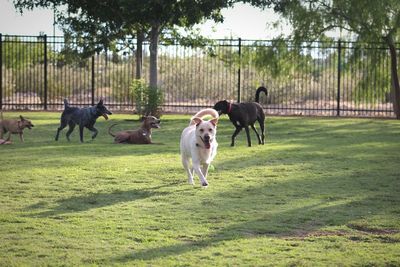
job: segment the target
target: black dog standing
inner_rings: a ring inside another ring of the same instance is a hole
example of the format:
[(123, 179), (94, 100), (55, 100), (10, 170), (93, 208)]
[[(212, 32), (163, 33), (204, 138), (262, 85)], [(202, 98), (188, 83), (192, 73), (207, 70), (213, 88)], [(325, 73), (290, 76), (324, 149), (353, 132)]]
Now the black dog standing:
[[(225, 100), (220, 101), (215, 104), (213, 108), (219, 112), (219, 114), (227, 114), (230, 120), (236, 128), (235, 132), (233, 133), (232, 138), (231, 146), (234, 146), (235, 140), (236, 137), (243, 128), (245, 128), (249, 148), (251, 146), (251, 142), (249, 130), (249, 125), (253, 129), (257, 136), (259, 144), (264, 144), (264, 131), (265, 115), (262, 107), (259, 103), (259, 98), (261, 91), (268, 95), (267, 89), (264, 87), (259, 87), (256, 92), (255, 102), (241, 103), (231, 103)], [(261, 138), (254, 125), (257, 120), (260, 124), (261, 134)]]
[(93, 131), (92, 138), (93, 139), (98, 135), (98, 130), (94, 126), (98, 117), (103, 116), (107, 121), (108, 115), (113, 114), (104, 106), (102, 98), (95, 106), (84, 108), (70, 107), (68, 102), (65, 98), (64, 103), (64, 110), (61, 116), (60, 122), (60, 126), (57, 130), (55, 140), (58, 141), (60, 131), (68, 125), (69, 129), (66, 134), (67, 140), (70, 141), (69, 135), (72, 133), (77, 123), (79, 125), (80, 135), (80, 142), (83, 142), (83, 131), (84, 127), (88, 128), (92, 133)]

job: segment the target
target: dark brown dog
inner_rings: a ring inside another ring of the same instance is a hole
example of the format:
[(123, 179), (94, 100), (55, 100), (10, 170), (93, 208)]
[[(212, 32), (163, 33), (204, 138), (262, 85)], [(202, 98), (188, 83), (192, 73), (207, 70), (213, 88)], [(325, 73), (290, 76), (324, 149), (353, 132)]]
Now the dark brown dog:
[(153, 128), (160, 128), (160, 120), (155, 117), (151, 116), (144, 117), (140, 128), (136, 130), (127, 130), (118, 132), (114, 134), (111, 132), (111, 128), (118, 124), (114, 124), (109, 127), (109, 134), (114, 137), (114, 143), (133, 144), (152, 144), (151, 136)]
[(11, 134), (19, 134), (21, 142), (24, 142), (23, 134), (23, 130), (26, 128), (30, 129), (35, 126), (31, 123), (31, 122), (20, 115), (20, 120), (16, 120), (4, 119), (1, 116), (2, 120), (0, 120), (0, 139), (3, 139), (3, 135), (8, 132), (9, 133), (8, 138), (2, 143), (5, 143), (9, 141), (11, 141)]
[[(256, 92), (255, 102), (240, 103), (231, 103), (226, 100), (223, 100), (216, 103), (213, 108), (218, 111), (219, 114), (228, 114), (230, 121), (232, 122), (236, 129), (231, 139), (232, 139), (231, 146), (234, 146), (236, 137), (243, 128), (245, 129), (247, 137), (248, 145), (250, 148), (251, 142), (249, 130), (249, 126), (253, 129), (257, 136), (259, 143), (260, 144), (264, 145), (264, 138), (265, 140), (264, 131), (265, 115), (262, 107), (259, 103), (259, 98), (261, 91), (268, 95), (268, 90), (264, 87), (259, 87)], [(259, 124), (261, 131), (261, 136), (257, 131), (255, 127), (255, 123), (257, 120)]]

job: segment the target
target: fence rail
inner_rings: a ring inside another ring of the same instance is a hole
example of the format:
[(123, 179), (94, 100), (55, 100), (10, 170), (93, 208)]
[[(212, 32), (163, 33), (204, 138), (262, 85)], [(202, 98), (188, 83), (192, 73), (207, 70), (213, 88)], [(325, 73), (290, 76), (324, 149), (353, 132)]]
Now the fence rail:
[[(216, 101), (223, 99), (240, 102), (253, 101), (256, 88), (262, 85), (268, 88), (269, 94), (260, 98), (267, 114), (334, 116), (354, 116), (393, 117), (390, 69), (390, 59), (387, 48), (379, 43), (361, 43), (340, 41), (330, 42), (314, 42), (310, 44), (297, 45), (289, 41), (277, 40), (273, 41), (228, 39), (214, 41), (202, 47), (183, 46), (172, 42), (161, 43), (159, 47), (159, 85), (164, 94), (164, 112), (194, 112), (199, 108), (212, 106)], [(117, 44), (117, 50), (100, 52), (88, 57), (81, 56), (83, 51), (75, 43), (66, 41), (63, 37), (51, 36), (17, 36), (0, 34), (0, 109), (59, 110), (63, 108), (63, 99), (68, 98), (73, 105), (82, 106), (93, 105), (99, 98), (104, 98), (108, 106), (115, 111), (134, 111), (135, 103), (130, 88), (136, 67), (134, 49), (122, 44)], [(144, 44), (143, 59), (144, 80), (148, 80), (149, 61), (148, 44)]]

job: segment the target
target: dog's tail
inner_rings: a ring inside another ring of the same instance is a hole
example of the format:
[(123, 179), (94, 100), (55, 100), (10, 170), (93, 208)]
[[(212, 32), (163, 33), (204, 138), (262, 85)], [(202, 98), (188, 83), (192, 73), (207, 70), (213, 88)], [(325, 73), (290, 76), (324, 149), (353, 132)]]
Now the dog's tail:
[(260, 94), (262, 92), (264, 92), (266, 96), (268, 96), (268, 92), (266, 88), (262, 86), (258, 88), (255, 95), (255, 102), (259, 103), (257, 102), (259, 102)]
[(69, 107), (69, 103), (67, 99), (65, 97), (64, 102), (64, 109), (68, 108)]
[(214, 109), (210, 108), (206, 108), (198, 112), (192, 117), (190, 121), (189, 126), (192, 125), (196, 124), (193, 119), (195, 118), (199, 118), (202, 119), (207, 116), (211, 116), (213, 120), (214, 119), (218, 119), (219, 117), (219, 116), (218, 112)]
[(118, 124), (114, 124), (110, 126), (108, 130), (108, 132), (112, 137), (116, 137), (114, 136), (116, 135), (111, 132), (111, 128), (115, 126), (116, 125)]

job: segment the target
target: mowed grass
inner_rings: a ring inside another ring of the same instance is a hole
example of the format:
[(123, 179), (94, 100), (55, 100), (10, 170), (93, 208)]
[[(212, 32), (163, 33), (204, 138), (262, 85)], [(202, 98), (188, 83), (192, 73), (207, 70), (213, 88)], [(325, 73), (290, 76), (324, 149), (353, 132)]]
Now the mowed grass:
[[(109, 122), (100, 117), (96, 126), (100, 131), (96, 140), (90, 141), (90, 134), (85, 129), (85, 143), (80, 145), (77, 130), (73, 133), (71, 142), (67, 142), (63, 130), (58, 143), (54, 139), (60, 113), (36, 113), (22, 112), (36, 125), (31, 131), (25, 130), (25, 144), (20, 143), (18, 136), (13, 136), (14, 144), (0, 147), (0, 266), (83, 266), (87, 265), (168, 266), (315, 266), (323, 265), (400, 266), (400, 122), (393, 120), (275, 117), (267, 119), (267, 141), (265, 146), (258, 145), (252, 132), (253, 147), (247, 147), (244, 131), (238, 136), (236, 148), (229, 147), (233, 127), (226, 117), (221, 118), (218, 129), (219, 150), (208, 179), (210, 186), (202, 189), (196, 176), (196, 186), (189, 185), (180, 161), (179, 150), (180, 133), (188, 123), (190, 115), (166, 115), (162, 117), (162, 128), (153, 132), (153, 139), (156, 145), (116, 145), (107, 133), (108, 126), (115, 122), (121, 123), (115, 129), (137, 128), (139, 124), (133, 115), (112, 115)], [(7, 118), (17, 117), (20, 113), (8, 112), (3, 115)]]

